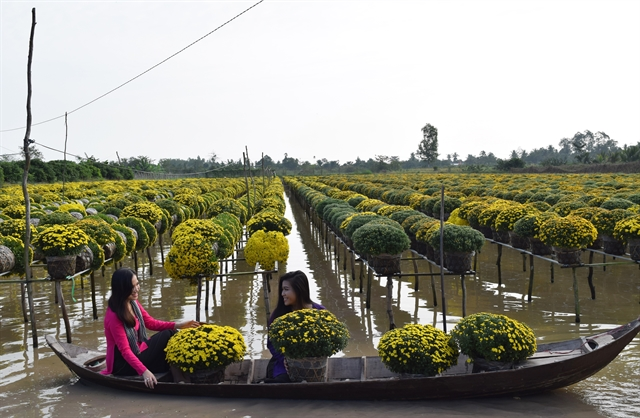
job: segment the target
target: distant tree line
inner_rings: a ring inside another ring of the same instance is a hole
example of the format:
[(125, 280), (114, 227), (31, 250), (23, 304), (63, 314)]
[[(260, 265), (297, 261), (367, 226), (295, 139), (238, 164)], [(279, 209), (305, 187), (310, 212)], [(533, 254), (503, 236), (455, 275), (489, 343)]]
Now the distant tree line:
[[(310, 175), (334, 173), (371, 173), (430, 168), (434, 170), (456, 167), (461, 171), (476, 172), (492, 170), (497, 171), (507, 171), (528, 166), (560, 166), (576, 164), (628, 163), (640, 161), (640, 142), (635, 145), (619, 147), (616, 142), (603, 132), (579, 131), (571, 138), (561, 138), (557, 148), (551, 145), (526, 151), (522, 149), (512, 150), (508, 159), (497, 158), (492, 152), (481, 151), (478, 155), (469, 154), (463, 160), (457, 152), (438, 159), (438, 129), (427, 123), (422, 129), (423, 137), (416, 152), (412, 152), (407, 160), (401, 160), (399, 156), (379, 155), (365, 160), (358, 158), (344, 162), (322, 158), (311, 161), (302, 160), (285, 153), (283, 160), (275, 160), (267, 154), (249, 164), (254, 176), (264, 168), (272, 170), (279, 174), (291, 174)], [(32, 159), (29, 174), (29, 182), (79, 181), (97, 179), (130, 179), (146, 175), (150, 178), (155, 174), (213, 177), (242, 176), (247, 168), (242, 159), (219, 161), (214, 151), (207, 159), (199, 157), (185, 159), (170, 158), (160, 159), (157, 163), (146, 155), (101, 162), (92, 157), (77, 162), (56, 160), (45, 162), (37, 149), (30, 149)], [(24, 160), (13, 161), (5, 157), (0, 163), (0, 181), (19, 183), (22, 179)]]

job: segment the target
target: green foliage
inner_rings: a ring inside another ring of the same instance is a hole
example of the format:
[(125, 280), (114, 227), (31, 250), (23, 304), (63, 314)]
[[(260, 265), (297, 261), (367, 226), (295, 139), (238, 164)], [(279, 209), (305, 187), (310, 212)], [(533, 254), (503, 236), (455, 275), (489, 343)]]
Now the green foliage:
[(387, 368), (396, 373), (422, 374), (428, 376), (434, 376), (457, 364), (458, 354), (458, 348), (450, 336), (430, 325), (408, 324), (403, 327), (390, 330), (383, 335), (377, 347), (379, 356)]
[(490, 361), (515, 362), (522, 361), (536, 352), (537, 347), (534, 333), (527, 325), (502, 315), (481, 312), (467, 316), (458, 323), (451, 332), (452, 337), (458, 345), (462, 353), (467, 355), (472, 359), (483, 358)]
[(309, 357), (328, 357), (342, 350), (347, 346), (350, 335), (346, 325), (340, 321), (330, 312), (324, 309), (303, 309), (288, 313), (275, 319), (269, 328), (269, 338), (276, 350), (288, 357), (295, 359)]
[(355, 249), (359, 252), (366, 255), (393, 254), (399, 254), (406, 250), (410, 247), (410, 241), (401, 226), (398, 228), (390, 225), (377, 222), (370, 222), (358, 228), (353, 234), (352, 237)]
[[(443, 248), (445, 252), (465, 252), (480, 251), (485, 241), (484, 235), (478, 231), (468, 226), (464, 226), (445, 223), (443, 227)], [(428, 242), (434, 249), (439, 250), (440, 246), (440, 228), (433, 228), (427, 238)]]

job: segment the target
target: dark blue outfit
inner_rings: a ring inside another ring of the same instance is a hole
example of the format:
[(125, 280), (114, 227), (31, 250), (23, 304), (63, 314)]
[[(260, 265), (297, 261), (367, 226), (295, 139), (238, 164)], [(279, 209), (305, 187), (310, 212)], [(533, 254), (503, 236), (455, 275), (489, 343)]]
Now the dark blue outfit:
[[(275, 360), (275, 363), (273, 369), (273, 376), (269, 377), (276, 377), (283, 374), (287, 373), (284, 363), (285, 358), (283, 354), (275, 349), (269, 338), (268, 338), (267, 343), (268, 348), (272, 355), (272, 361)], [(323, 306), (312, 302), (312, 309), (327, 309)], [(270, 319), (267, 326), (271, 326), (271, 322), (276, 318)]]

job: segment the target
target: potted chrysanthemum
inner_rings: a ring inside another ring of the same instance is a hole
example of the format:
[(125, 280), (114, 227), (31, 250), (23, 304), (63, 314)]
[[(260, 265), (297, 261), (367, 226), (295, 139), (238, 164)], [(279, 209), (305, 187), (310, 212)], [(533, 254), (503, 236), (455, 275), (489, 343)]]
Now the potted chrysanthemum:
[(177, 367), (189, 377), (191, 383), (218, 383), (224, 380), (224, 369), (230, 364), (242, 360), (246, 352), (246, 346), (242, 334), (235, 328), (228, 326), (221, 326), (210, 324), (205, 324), (195, 328), (189, 328), (180, 330), (170, 338), (165, 349), (167, 362), (171, 365)]
[(72, 225), (54, 225), (45, 229), (37, 235), (33, 242), (34, 246), (43, 252), (47, 262), (47, 269), (50, 275), (53, 279), (60, 280), (75, 274), (76, 266), (76, 256), (82, 252), (89, 242), (89, 236), (82, 230)]
[(597, 230), (598, 234), (602, 239), (604, 252), (614, 255), (623, 255), (625, 252), (625, 242), (614, 237), (614, 230), (617, 223), (633, 215), (633, 213), (624, 209), (616, 209), (608, 210), (604, 209), (599, 211), (591, 218), (591, 222)]
[(504, 368), (512, 368), (513, 364), (524, 360), (536, 352), (537, 345), (534, 333), (527, 325), (503, 315), (483, 312), (464, 317), (451, 331), (452, 338), (458, 345), (461, 352), (469, 357), (469, 361), (474, 362), (474, 372), (485, 370), (492, 370)]
[(613, 234), (615, 238), (627, 243), (631, 258), (636, 261), (640, 261), (640, 216), (637, 215), (632, 217), (626, 218), (616, 223)]
[(552, 218), (545, 222), (541, 225), (539, 234), (540, 238), (545, 244), (553, 246), (556, 259), (560, 264), (567, 265), (577, 265), (581, 264), (581, 249), (585, 248), (595, 240), (597, 236), (597, 231), (593, 224), (585, 219), (577, 216), (570, 215), (566, 217)]
[(328, 310), (320, 309), (303, 309), (291, 312), (279, 317), (272, 322), (269, 329), (269, 338), (276, 350), (284, 354), (287, 364), (288, 373), (292, 381), (323, 381), (326, 368), (327, 357), (337, 353), (346, 347), (350, 336), (346, 325)]
[(368, 263), (378, 274), (389, 275), (400, 272), (400, 261), (402, 252), (409, 249), (411, 243), (407, 235), (400, 224), (387, 218), (383, 218), (383, 220), (379, 220), (372, 221), (358, 228), (352, 235), (353, 243), (356, 251), (367, 256)]
[(540, 226), (549, 219), (558, 217), (557, 214), (550, 212), (541, 212), (539, 213), (531, 213), (520, 219), (514, 223), (514, 233), (522, 237), (527, 237), (529, 241), (529, 245), (528, 247), (533, 254), (543, 256), (552, 254), (552, 247), (542, 242), (539, 237)]
[(393, 372), (405, 375), (413, 375), (434, 376), (457, 364), (458, 354), (458, 347), (449, 335), (430, 325), (408, 324), (401, 328), (396, 328), (385, 333), (380, 340), (377, 348), (380, 359), (387, 368)]
[[(443, 237), (444, 267), (454, 273), (462, 273), (471, 270), (471, 262), (474, 252), (480, 251), (485, 241), (484, 235), (479, 231), (468, 226), (463, 226), (445, 223), (443, 227)], [(430, 245), (436, 250), (436, 255), (440, 248), (440, 228), (435, 227), (431, 229), (427, 239)]]
[(289, 251), (288, 241), (282, 232), (272, 231), (267, 232), (258, 230), (250, 237), (244, 249), (244, 253), (246, 261), (249, 265), (254, 265), (258, 262), (264, 270), (271, 270), (275, 268), (275, 262), (284, 263), (288, 259)]

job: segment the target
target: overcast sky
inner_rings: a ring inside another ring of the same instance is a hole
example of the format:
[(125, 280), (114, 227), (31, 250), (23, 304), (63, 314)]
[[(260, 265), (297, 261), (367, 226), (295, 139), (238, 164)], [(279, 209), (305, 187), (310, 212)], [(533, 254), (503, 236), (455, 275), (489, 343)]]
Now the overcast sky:
[[(640, 142), (640, 1), (636, 0), (383, 1), (288, 1), (266, 0), (242, 16), (126, 86), (68, 116), (68, 153), (106, 160), (143, 155), (155, 159), (218, 156), (218, 160), (240, 159), (246, 145), (253, 161), (263, 153), (278, 161), (285, 155), (313, 162), (322, 158), (344, 162), (384, 155), (408, 159), (422, 138), (420, 129), (428, 122), (439, 128), (439, 157), (457, 152), (461, 158), (484, 150), (506, 159), (512, 149), (557, 146), (560, 139), (585, 130), (604, 131), (621, 146)], [(37, 20), (32, 71), (34, 123), (64, 115), (147, 70), (257, 2), (231, 1), (188, 2), (12, 1), (0, 0), (0, 53), (1, 69), (0, 154), (17, 153), (24, 139), (26, 119), (26, 70), (32, 6), (36, 8)], [(31, 138), (51, 148), (63, 150), (65, 137), (64, 117), (32, 128)], [(62, 154), (39, 147), (46, 160), (62, 159)]]

